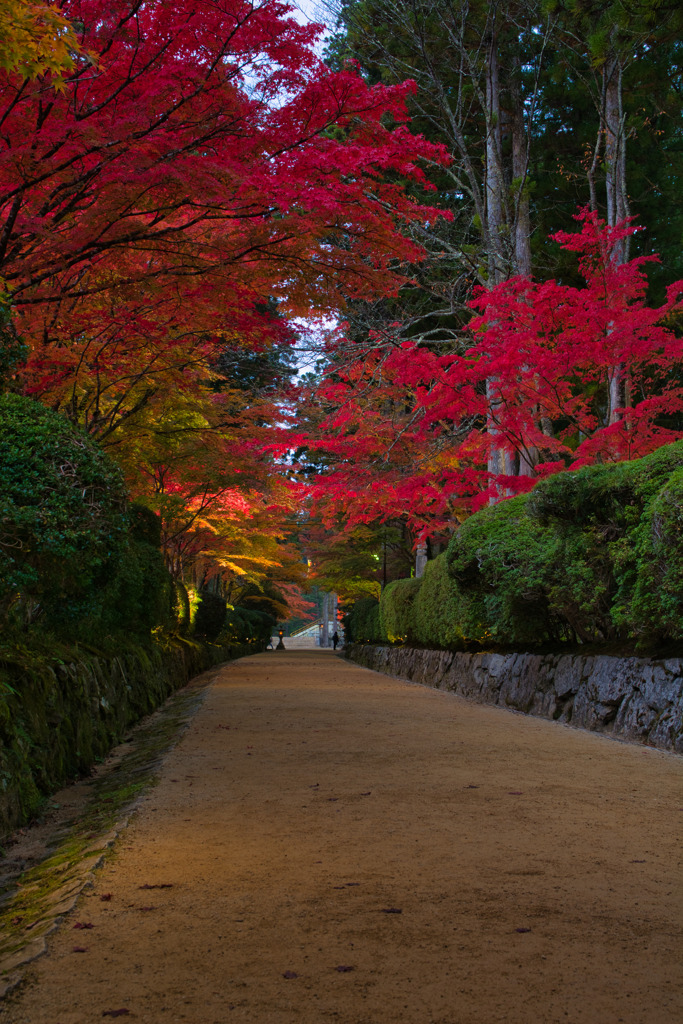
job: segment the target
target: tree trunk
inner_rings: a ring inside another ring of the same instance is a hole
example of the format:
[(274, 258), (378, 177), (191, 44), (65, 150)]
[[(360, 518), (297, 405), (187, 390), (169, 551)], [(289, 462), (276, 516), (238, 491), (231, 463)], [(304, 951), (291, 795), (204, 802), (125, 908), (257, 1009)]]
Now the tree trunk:
[[(505, 198), (502, 165), (500, 84), (497, 46), (498, 42), (498, 31), (494, 22), (491, 31), (487, 53), (486, 92), (486, 124), (487, 128), (485, 192), (486, 202), (486, 239), (489, 274), (489, 286), (493, 287), (506, 279), (503, 243)], [(498, 445), (497, 412), (500, 402), (496, 395), (496, 380), (487, 381), (488, 412), (487, 417), (487, 429), (489, 436), (488, 472), (495, 475), (510, 475), (510, 455)], [(495, 502), (498, 498), (492, 495), (491, 502)]]
[(486, 170), (485, 187), (486, 209), (486, 238), (489, 273), (489, 283), (491, 287), (506, 279), (506, 272), (503, 247), (505, 196), (504, 178), (502, 168), (500, 83), (498, 56), (498, 32), (495, 22), (491, 29), (487, 52), (486, 91)]
[[(612, 228), (629, 215), (629, 210), (626, 189), (626, 139), (622, 105), (622, 65), (618, 56), (613, 55), (606, 61), (603, 71), (603, 116), (605, 140), (606, 190), (607, 223)], [(625, 405), (625, 366), (617, 363), (612, 369), (609, 379), (609, 402), (608, 421), (610, 425), (622, 418), (618, 410)], [(613, 258), (620, 265), (628, 260), (628, 244), (625, 238), (615, 246)]]
[(514, 274), (530, 277), (532, 269), (531, 248), (531, 221), (528, 183), (529, 143), (524, 117), (524, 109), (519, 80), (521, 73), (521, 57), (516, 53), (510, 87), (512, 160), (513, 195), (512, 199), (514, 206), (512, 213), (514, 233)]
[(323, 594), (322, 605), (322, 625), (320, 641), (320, 646), (324, 648), (329, 647), (329, 624), (330, 596), (327, 592)]

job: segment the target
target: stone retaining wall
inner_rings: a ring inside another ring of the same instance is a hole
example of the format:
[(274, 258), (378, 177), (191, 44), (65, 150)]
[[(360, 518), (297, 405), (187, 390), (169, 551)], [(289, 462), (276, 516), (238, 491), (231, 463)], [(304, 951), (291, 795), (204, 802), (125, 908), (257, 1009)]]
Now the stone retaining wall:
[(174, 691), (212, 665), (262, 649), (262, 645), (234, 645), (230, 647), (177, 640), (165, 649), (132, 644), (116, 657), (104, 657), (75, 650), (73, 660), (49, 660), (25, 651), (13, 660), (0, 655), (0, 844), (7, 832), (38, 814), (47, 797), (68, 780), (87, 773), (92, 765), (120, 741), (129, 727), (159, 706)]
[(491, 704), (636, 741), (665, 750), (683, 754), (683, 658), (672, 658), (659, 660), (601, 655), (509, 653), (471, 653), (382, 646), (347, 645), (345, 655), (355, 662), (373, 670), (452, 692), (481, 703)]

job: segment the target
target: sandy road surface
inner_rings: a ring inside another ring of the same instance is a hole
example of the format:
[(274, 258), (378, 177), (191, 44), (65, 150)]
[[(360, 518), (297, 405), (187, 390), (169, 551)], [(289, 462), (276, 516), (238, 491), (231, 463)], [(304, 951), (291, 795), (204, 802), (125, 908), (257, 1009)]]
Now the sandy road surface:
[(678, 758), (491, 708), (372, 673), (320, 651), (261, 654), (224, 667), (161, 776), (100, 874), (95, 888), (51, 940), (50, 954), (34, 964), (23, 987), (6, 1001), (1, 1024), (85, 1024), (114, 1017), (156, 1024), (295, 1024), (550, 1024), (554, 1022), (661, 1024), (682, 1020), (680, 825), (683, 814), (683, 763)]

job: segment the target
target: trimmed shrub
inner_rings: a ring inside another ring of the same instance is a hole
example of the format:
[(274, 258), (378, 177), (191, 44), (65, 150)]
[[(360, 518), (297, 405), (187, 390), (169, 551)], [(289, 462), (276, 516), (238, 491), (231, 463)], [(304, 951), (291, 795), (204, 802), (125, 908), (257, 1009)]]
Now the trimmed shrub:
[(640, 648), (683, 640), (683, 442), (677, 442), (634, 462), (591, 467), (541, 480), (532, 492), (480, 510), (463, 524), (452, 539), (446, 554), (429, 563), (422, 581), (408, 579), (391, 584), (381, 597), (381, 625), (389, 640), (451, 648), (467, 645), (526, 648), (561, 643), (615, 644), (634, 641)]
[(453, 649), (462, 647), (465, 640), (460, 624), (460, 612), (459, 608), (462, 597), (454, 580), (449, 575), (445, 551), (433, 560), (428, 562), (414, 604), (414, 630), (417, 641), (425, 646), (436, 646)]
[[(578, 639), (587, 643), (631, 639), (643, 640), (646, 632), (654, 628), (657, 636), (678, 636), (680, 617), (668, 599), (668, 625), (664, 627), (662, 617), (663, 608), (656, 593), (648, 598), (645, 591), (658, 578), (652, 563), (657, 561), (656, 520), (653, 516), (660, 492), (666, 491), (669, 479), (683, 467), (683, 442), (662, 447), (643, 459), (618, 464), (587, 467), (577, 472), (560, 474), (538, 484), (529, 496), (528, 514), (540, 524), (549, 528), (555, 539), (553, 552), (546, 565), (546, 592), (551, 613), (569, 626)], [(672, 550), (669, 557), (673, 562), (677, 558)]]
[(129, 504), (120, 471), (93, 442), (63, 418), (38, 403), (14, 394), (0, 397), (0, 621), (6, 628), (22, 630), (33, 623), (64, 639), (100, 643), (118, 632), (143, 638), (156, 628), (174, 627), (172, 583), (159, 550), (161, 526), (158, 515), (143, 506)]
[(656, 643), (667, 639), (683, 641), (683, 470), (679, 469), (674, 473), (648, 505), (642, 518), (639, 531), (637, 550), (637, 570), (631, 608), (619, 606), (615, 614), (643, 644)]
[(103, 588), (119, 569), (127, 533), (127, 501), (121, 473), (86, 436), (70, 425), (63, 417), (24, 397), (11, 394), (0, 396), (0, 617), (6, 617), (13, 611), (28, 621), (39, 616), (44, 624), (67, 629), (80, 619), (96, 617), (101, 608)]
[(124, 632), (142, 638), (149, 635), (153, 629), (162, 628), (170, 630), (176, 627), (176, 621), (173, 611), (173, 584), (159, 550), (148, 543), (131, 538), (123, 549), (116, 573), (101, 590), (101, 601), (91, 616), (86, 614), (71, 633), (83, 636)]
[(176, 624), (178, 630), (181, 635), (188, 635), (191, 631), (191, 614), (192, 610), (189, 592), (183, 582), (179, 580), (172, 581), (171, 599), (173, 620)]
[(210, 591), (202, 590), (199, 594), (199, 602), (194, 619), (194, 635), (212, 640), (217, 639), (222, 632), (225, 623), (227, 606), (224, 598)]
[(221, 642), (240, 644), (247, 643), (268, 643), (273, 635), (276, 620), (264, 611), (237, 606), (233, 607), (228, 606), (222, 633), (220, 637)]
[(383, 634), (393, 643), (412, 643), (417, 639), (416, 635), (413, 612), (413, 605), (421, 586), (421, 579), (411, 578), (392, 582), (383, 591), (380, 603), (380, 621)]
[(276, 619), (266, 611), (239, 607), (234, 609), (240, 613), (244, 622), (244, 631), (239, 642), (256, 642), (267, 643), (272, 638), (276, 623)]
[(386, 643), (386, 635), (383, 631), (380, 620), (380, 604), (374, 597), (368, 597), (355, 602), (351, 610), (345, 617), (344, 622), (345, 635), (348, 642), (363, 643)]
[(543, 528), (528, 516), (528, 495), (522, 495), (481, 510), (466, 521), (452, 539), (447, 552), (448, 571), (459, 593), (455, 626), (466, 641), (479, 644), (492, 643), (507, 645), (515, 643), (537, 644), (558, 638), (559, 626), (553, 619), (546, 596), (548, 564), (552, 562), (554, 539), (551, 530)]

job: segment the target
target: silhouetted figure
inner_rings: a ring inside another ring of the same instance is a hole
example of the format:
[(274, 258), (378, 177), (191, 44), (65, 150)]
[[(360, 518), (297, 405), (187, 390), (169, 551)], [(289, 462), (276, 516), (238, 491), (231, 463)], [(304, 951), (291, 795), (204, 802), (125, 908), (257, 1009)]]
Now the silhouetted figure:
[(335, 651), (339, 642), (339, 636), (336, 630), (335, 631), (332, 637), (333, 645)]

